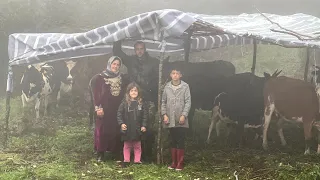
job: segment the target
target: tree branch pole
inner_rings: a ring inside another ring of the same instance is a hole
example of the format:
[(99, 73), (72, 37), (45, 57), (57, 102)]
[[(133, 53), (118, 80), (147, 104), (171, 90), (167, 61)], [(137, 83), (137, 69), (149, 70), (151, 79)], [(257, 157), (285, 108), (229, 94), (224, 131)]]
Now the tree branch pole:
[(163, 88), (162, 87), (162, 74), (163, 64), (165, 53), (166, 41), (164, 40), (162, 40), (161, 47), (160, 57), (159, 70), (159, 74), (158, 91), (158, 116), (159, 118), (158, 123), (158, 127), (157, 144), (157, 164), (159, 164), (161, 163), (162, 155), (162, 140), (161, 142), (162, 136), (162, 125), (161, 108), (161, 97)]
[[(280, 31), (279, 32), (283, 33), (287, 33), (293, 35), (299, 39), (300, 40), (319, 40), (320, 38), (320, 36), (314, 37), (313, 37), (309, 35), (299, 33), (289, 29), (283, 27), (278, 23), (273, 21), (265, 15), (257, 8), (255, 9), (265, 18), (271, 23), (277, 25), (279, 28), (284, 30), (288, 32)], [(307, 37), (309, 39), (301, 38), (303, 37)], [(272, 30), (276, 32), (274, 29)]]
[(191, 37), (193, 33), (193, 32), (192, 30), (188, 30), (187, 36), (185, 40), (184, 41), (184, 48), (185, 62), (189, 62), (189, 58), (191, 46)]
[(304, 76), (304, 81), (307, 81), (308, 75), (309, 66), (310, 58), (310, 53), (309, 48), (306, 48), (307, 53), (305, 54), (307, 54), (305, 67)]
[(251, 70), (252, 74), (255, 74), (256, 61), (257, 49), (257, 43), (256, 39), (253, 39), (253, 61)]
[(10, 101), (13, 85), (13, 81), (12, 77), (13, 75), (12, 68), (10, 65), (8, 68), (7, 82), (6, 95), (6, 104), (5, 121), (5, 132), (3, 144), (4, 148), (7, 148), (8, 144), (9, 129), (9, 125), (10, 109)]

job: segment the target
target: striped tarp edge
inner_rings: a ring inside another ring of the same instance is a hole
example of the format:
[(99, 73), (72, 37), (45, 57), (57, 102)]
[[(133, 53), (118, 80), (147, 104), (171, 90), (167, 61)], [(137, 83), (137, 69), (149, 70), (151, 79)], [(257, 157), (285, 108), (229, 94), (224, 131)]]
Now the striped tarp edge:
[[(285, 33), (273, 32), (272, 29), (277, 30), (283, 30), (271, 23), (264, 17), (260, 14), (244, 14), (227, 16), (217, 15), (208, 15), (182, 12), (177, 10), (165, 9), (145, 13), (134, 16), (103, 26), (99, 27), (83, 33), (66, 34), (54, 33), (26, 33), (22, 34), (18, 33), (10, 35), (8, 44), (9, 64), (14, 65), (30, 64), (89, 56), (96, 56), (112, 53), (112, 44), (116, 41), (131, 38), (145, 40), (149, 53), (153, 54), (160, 53), (161, 32), (163, 32), (164, 37), (167, 41), (166, 52), (171, 53), (183, 53), (183, 41), (181, 37), (185, 31), (196, 21), (204, 23), (214, 29), (221, 30), (226, 33), (221, 35), (191, 36), (191, 51), (205, 50), (234, 45), (244, 45), (253, 43), (252, 38), (256, 38), (259, 44), (274, 44), (286, 47), (303, 47), (320, 48), (320, 40), (300, 40), (296, 37)], [(320, 31), (320, 19), (310, 15), (300, 13), (286, 16), (264, 13), (268, 18), (284, 27), (299, 33), (310, 36), (316, 36)], [(130, 51), (134, 42), (129, 40), (123, 43), (123, 50)]]

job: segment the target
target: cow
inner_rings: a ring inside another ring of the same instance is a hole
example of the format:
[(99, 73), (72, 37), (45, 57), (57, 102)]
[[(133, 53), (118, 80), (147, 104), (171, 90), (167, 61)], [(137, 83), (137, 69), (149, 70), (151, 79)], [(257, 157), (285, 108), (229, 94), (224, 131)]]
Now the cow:
[[(182, 71), (182, 80), (189, 84), (191, 96), (192, 106), (190, 110), (189, 116), (189, 125), (192, 126), (192, 124), (190, 121), (192, 121), (195, 109), (200, 108), (204, 110), (211, 110), (214, 97), (221, 92), (220, 87), (222, 88), (223, 78), (231, 76), (235, 74), (235, 68), (233, 64), (227, 61), (221, 60), (210, 62), (203, 62), (193, 63), (181, 61), (171, 62), (164, 62), (163, 67), (163, 72), (162, 81), (163, 79), (162, 85), (166, 82), (170, 81), (170, 70), (175, 67), (179, 67)], [(158, 87), (158, 80), (156, 75), (150, 86), (150, 91), (152, 95), (152, 99), (157, 109)]]
[[(236, 125), (239, 145), (241, 146), (243, 142), (243, 134), (244, 128), (253, 128), (256, 130), (256, 134), (259, 135), (263, 122), (263, 90), (264, 84), (268, 78), (278, 76), (282, 71), (277, 71), (271, 75), (267, 73), (264, 73), (264, 77), (259, 77), (249, 72), (237, 74), (233, 76), (228, 77), (224, 79), (224, 90), (215, 97), (212, 110), (211, 117), (211, 123), (209, 127), (208, 135), (207, 139), (207, 143), (209, 143), (212, 130), (216, 125), (216, 130), (217, 136), (220, 136), (220, 133), (218, 125), (222, 122), (233, 125)], [(230, 129), (228, 129), (228, 136), (230, 132)]]
[(69, 61), (59, 61), (51, 63), (46, 63), (49, 64), (47, 65), (52, 67), (53, 71), (52, 81), (51, 83), (53, 87), (53, 97), (56, 101), (56, 107), (58, 107), (60, 103), (61, 96), (65, 94), (68, 94), (72, 91), (73, 83), (74, 85), (75, 68), (77, 61), (73, 61), (71, 60)]
[(49, 80), (52, 75), (51, 73), (53, 69), (49, 66), (38, 66), (28, 65), (28, 66), (22, 76), (20, 84), (22, 87), (22, 95), (21, 93), (22, 105), (24, 109), (27, 105), (27, 103), (29, 103), (33, 101), (36, 101), (35, 106), (36, 115), (36, 119), (40, 118), (39, 117), (39, 111), (41, 99), (44, 99), (45, 109), (44, 113), (46, 116), (47, 112), (48, 99), (48, 95), (52, 93), (52, 89), (49, 83)]
[[(312, 133), (311, 131), (313, 126), (317, 127), (319, 132), (320, 123), (315, 121), (319, 118), (319, 103), (315, 89), (315, 86), (308, 82), (283, 76), (279, 77), (272, 77), (265, 83), (264, 92), (263, 90), (264, 98), (264, 114), (263, 141), (262, 145), (264, 150), (268, 149), (267, 137), (267, 133), (271, 118), (273, 114), (277, 116), (277, 130), (280, 137), (281, 143), (284, 147), (286, 145), (286, 141), (283, 135), (283, 122), (286, 121), (303, 123), (305, 142), (305, 150), (304, 154), (310, 154), (310, 142), (312, 137)], [(320, 153), (320, 145), (318, 141), (318, 153)]]
[(49, 100), (49, 98), (56, 99), (58, 104), (60, 100), (61, 93), (67, 93), (71, 91), (73, 82), (72, 71), (73, 67), (75, 66), (76, 62), (70, 61), (57, 61), (50, 63), (44, 63), (33, 65), (28, 65), (25, 71), (22, 76), (20, 84), (22, 88), (22, 92), (21, 96), (23, 108), (27, 107), (27, 104), (33, 101), (36, 101), (35, 107), (36, 115), (36, 119), (39, 119), (40, 116), (39, 113), (40, 104), (41, 100), (44, 100), (45, 109), (44, 111), (44, 115), (47, 116), (47, 111)]
[(316, 87), (316, 92), (319, 98), (320, 96), (320, 68), (319, 66), (313, 65), (314, 69), (315, 68), (311, 73), (311, 83), (315, 85)]

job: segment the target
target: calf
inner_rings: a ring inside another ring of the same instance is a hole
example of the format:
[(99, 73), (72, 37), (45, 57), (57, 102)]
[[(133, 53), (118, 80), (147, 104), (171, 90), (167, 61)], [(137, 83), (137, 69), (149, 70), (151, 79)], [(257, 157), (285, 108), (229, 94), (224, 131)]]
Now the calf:
[[(239, 140), (241, 146), (244, 128), (253, 128), (258, 131), (262, 127), (263, 121), (263, 89), (265, 81), (271, 76), (267, 73), (265, 73), (265, 77), (260, 77), (256, 76), (251, 73), (240, 73), (225, 79), (224, 91), (217, 96), (215, 98), (212, 111), (211, 124), (209, 130), (207, 139), (207, 143), (209, 143), (212, 130), (220, 121), (230, 124), (235, 124), (237, 127), (237, 132)], [(272, 76), (278, 76), (281, 72), (276, 71)], [(217, 125), (217, 136), (220, 136), (220, 131)]]
[(209, 127), (209, 130), (207, 139), (207, 143), (210, 143), (210, 137), (213, 129), (215, 126), (216, 130), (217, 137), (220, 137), (220, 133), (221, 129), (220, 125), (223, 123), (227, 125), (227, 136), (228, 138), (231, 132), (231, 128), (235, 126), (240, 133), (238, 137), (240, 137), (240, 142), (242, 135), (242, 129), (254, 129), (256, 133), (256, 140), (261, 134), (261, 129), (263, 122), (262, 115), (263, 108), (261, 108), (261, 112), (257, 111), (258, 114), (249, 114), (250, 112), (254, 113), (258, 109), (252, 109), (247, 106), (249, 103), (245, 104), (245, 102), (243, 101), (245, 108), (249, 108), (245, 111), (249, 113), (245, 116), (236, 117), (240, 114), (234, 108), (239, 105), (237, 102), (241, 102), (239, 98), (237, 99), (229, 94), (222, 92), (215, 98), (214, 105), (211, 115), (211, 123)]
[(48, 63), (48, 66), (51, 66), (53, 70), (52, 80), (50, 81), (53, 89), (52, 90), (52, 98), (56, 100), (56, 106), (58, 107), (60, 102), (61, 96), (61, 95), (70, 93), (72, 89), (74, 82), (75, 69), (76, 61), (57, 61), (52, 63)]
[(30, 65), (26, 68), (21, 80), (22, 91), (22, 95), (21, 95), (23, 107), (26, 107), (27, 103), (35, 100), (36, 102), (35, 108), (36, 112), (36, 118), (39, 119), (39, 111), (41, 99), (45, 100), (44, 101), (45, 107), (44, 115), (48, 114), (47, 113), (47, 109), (49, 98), (50, 97), (57, 100), (57, 106), (61, 96), (61, 92), (66, 93), (70, 92), (72, 88), (73, 80), (72, 72), (74, 65), (75, 67), (76, 62), (70, 61), (65, 62), (63, 61), (56, 61), (56, 62), (44, 64)]
[(50, 85), (49, 80), (52, 76), (52, 67), (48, 66), (41, 65), (37, 66), (28, 65), (23, 75), (21, 80), (22, 92), (21, 99), (22, 97), (22, 103), (23, 107), (26, 107), (27, 103), (29, 103), (33, 101), (36, 101), (35, 107), (36, 113), (36, 119), (40, 118), (39, 117), (39, 111), (41, 99), (44, 99), (45, 107), (45, 112), (44, 110), (45, 115), (47, 114), (48, 96), (48, 95), (52, 93), (52, 89)]
[[(264, 90), (264, 108), (265, 106), (264, 115), (265, 119), (263, 133), (263, 147), (266, 151), (268, 147), (267, 138), (267, 133), (272, 114), (274, 114), (279, 117), (277, 124), (278, 128), (278, 135), (280, 136), (281, 144), (286, 145), (285, 139), (283, 135), (282, 125), (284, 120), (303, 123), (304, 130), (305, 144), (305, 150), (304, 154), (310, 154), (310, 142), (312, 137), (312, 133), (311, 131), (313, 126), (319, 127), (319, 123), (314, 121), (319, 117), (319, 103), (315, 89), (315, 86), (309, 83), (304, 81), (283, 76), (279, 77), (273, 77), (268, 80), (265, 85)], [(320, 149), (318, 147), (318, 153), (320, 153)]]

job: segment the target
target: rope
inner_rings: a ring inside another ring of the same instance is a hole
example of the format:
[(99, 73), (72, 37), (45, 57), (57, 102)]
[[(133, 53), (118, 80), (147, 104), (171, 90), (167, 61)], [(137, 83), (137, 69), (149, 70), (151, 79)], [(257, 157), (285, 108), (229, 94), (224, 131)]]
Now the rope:
[(315, 73), (314, 78), (315, 76), (314, 81), (314, 83), (317, 87), (317, 78), (318, 80), (317, 74), (317, 70), (316, 55), (316, 51), (314, 48), (313, 53), (314, 62), (314, 66), (315, 72), (314, 70)]

